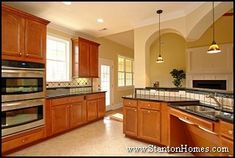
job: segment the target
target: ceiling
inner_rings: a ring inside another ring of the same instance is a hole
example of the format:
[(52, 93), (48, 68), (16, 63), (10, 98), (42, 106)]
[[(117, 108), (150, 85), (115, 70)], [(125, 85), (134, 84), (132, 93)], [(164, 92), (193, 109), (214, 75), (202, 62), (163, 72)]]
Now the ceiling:
[[(136, 28), (153, 24), (158, 23), (158, 16), (155, 11), (162, 8), (163, 12), (161, 15), (161, 22), (170, 20), (186, 16), (198, 8), (202, 5), (209, 2), (141, 2), (82, 2), (72, 2), (71, 5), (66, 5), (61, 2), (14, 2), (2, 2), (11, 6), (24, 11), (51, 21), (51, 25), (57, 25), (68, 29), (75, 32), (79, 32), (95, 37), (104, 37), (133, 49), (134, 45), (134, 34), (133, 29)], [(105, 21), (102, 23), (96, 23), (97, 18), (101, 18)], [(106, 27), (108, 30), (99, 31)]]

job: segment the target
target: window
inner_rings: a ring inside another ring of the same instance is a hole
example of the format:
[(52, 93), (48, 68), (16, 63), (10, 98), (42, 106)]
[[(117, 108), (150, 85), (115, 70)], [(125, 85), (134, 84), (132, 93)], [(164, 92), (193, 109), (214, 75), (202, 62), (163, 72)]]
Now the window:
[(133, 85), (133, 59), (125, 58), (127, 57), (118, 56), (118, 87), (131, 86)]
[(65, 81), (69, 81), (69, 41), (55, 37), (51, 36), (47, 36), (47, 53), (46, 65), (47, 63), (46, 70), (47, 68), (46, 78), (47, 82)]

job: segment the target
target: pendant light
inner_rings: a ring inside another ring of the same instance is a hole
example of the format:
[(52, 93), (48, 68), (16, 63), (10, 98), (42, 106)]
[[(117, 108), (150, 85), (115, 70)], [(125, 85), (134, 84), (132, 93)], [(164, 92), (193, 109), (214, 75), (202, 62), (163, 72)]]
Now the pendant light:
[(157, 58), (156, 63), (163, 63), (164, 62), (162, 57), (161, 54), (161, 38), (160, 34), (161, 36), (160, 31), (160, 14), (164, 11), (162, 10), (157, 10), (157, 14), (159, 14), (159, 56)]
[(207, 52), (207, 53), (212, 54), (219, 53), (222, 51), (218, 48), (220, 47), (216, 44), (215, 40), (215, 36), (214, 38), (215, 34), (214, 19), (214, 2), (213, 0), (212, 5), (213, 9), (212, 7), (213, 11), (213, 39), (212, 43), (209, 48)]

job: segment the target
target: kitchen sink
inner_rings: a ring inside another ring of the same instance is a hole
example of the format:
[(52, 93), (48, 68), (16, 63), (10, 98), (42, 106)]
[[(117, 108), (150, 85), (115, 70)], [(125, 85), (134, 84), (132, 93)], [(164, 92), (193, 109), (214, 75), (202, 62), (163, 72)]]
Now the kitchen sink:
[(201, 112), (207, 115), (217, 116), (220, 115), (220, 111), (216, 110), (214, 111), (203, 111)]

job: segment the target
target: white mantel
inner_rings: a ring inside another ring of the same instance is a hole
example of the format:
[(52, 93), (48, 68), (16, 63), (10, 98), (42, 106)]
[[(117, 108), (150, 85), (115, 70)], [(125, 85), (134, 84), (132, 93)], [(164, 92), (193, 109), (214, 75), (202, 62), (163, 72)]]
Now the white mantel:
[(186, 87), (191, 88), (192, 88), (192, 81), (195, 80), (226, 80), (227, 82), (227, 86), (226, 90), (233, 90), (233, 45), (234, 44), (231, 43), (227, 44), (221, 44), (219, 45), (222, 52), (217, 54), (208, 54), (207, 52), (208, 46), (204, 47), (190, 48), (186, 50), (187, 56), (187, 61), (186, 80)]

